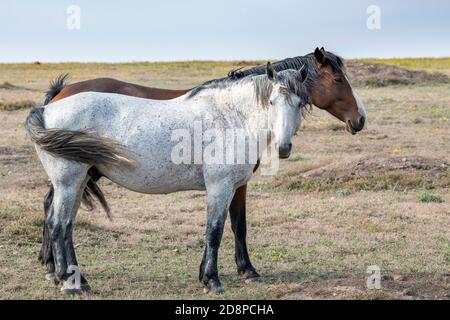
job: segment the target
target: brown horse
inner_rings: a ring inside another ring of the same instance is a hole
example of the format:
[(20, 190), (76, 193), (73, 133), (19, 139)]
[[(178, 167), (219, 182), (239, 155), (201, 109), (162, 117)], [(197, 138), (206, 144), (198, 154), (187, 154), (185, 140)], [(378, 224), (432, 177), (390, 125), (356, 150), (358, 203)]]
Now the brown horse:
[[(339, 56), (327, 51), (322, 47), (307, 55), (283, 60), (274, 63), (273, 67), (276, 72), (288, 69), (299, 69), (305, 64), (307, 68), (307, 78), (305, 82), (310, 99), (310, 103), (328, 112), (345, 123), (349, 132), (353, 134), (363, 129), (366, 117), (363, 105), (352, 88), (346, 76), (343, 61)], [(107, 78), (101, 78), (65, 85), (66, 76), (61, 76), (52, 83), (50, 89), (47, 93), (45, 104), (50, 103), (81, 92), (91, 91), (115, 93), (160, 100), (171, 99), (185, 94), (191, 90), (190, 96), (195, 95), (202, 87), (184, 90), (171, 90), (151, 88)], [(246, 281), (257, 281), (261, 279), (250, 260), (246, 245), (246, 197), (247, 185), (237, 189), (229, 209), (231, 221), (231, 226), (235, 236), (235, 259), (239, 273), (245, 277)], [(96, 197), (109, 215), (109, 209), (103, 195), (96, 183), (102, 176), (93, 167), (89, 173), (90, 177), (82, 200), (88, 207), (92, 207), (92, 198)], [(39, 257), (42, 263), (47, 265), (48, 277), (54, 273), (54, 260), (50, 241), (44, 224), (44, 240)], [(232, 71), (227, 77), (231, 79), (237, 79), (253, 74), (263, 74), (266, 70), (265, 66), (258, 66), (242, 71)], [(45, 197), (44, 206), (46, 217), (52, 201), (53, 193), (52, 187)], [(219, 80), (211, 80), (212, 85)]]
[(184, 95), (192, 89), (178, 90), (161, 89), (157, 88), (147, 87), (110, 78), (99, 78), (83, 81), (68, 85), (65, 84), (68, 74), (60, 76), (53, 82), (46, 96), (45, 104), (63, 99), (63, 98), (77, 94), (77, 93), (91, 91), (109, 93), (117, 93), (132, 96), (157, 100), (169, 100)]

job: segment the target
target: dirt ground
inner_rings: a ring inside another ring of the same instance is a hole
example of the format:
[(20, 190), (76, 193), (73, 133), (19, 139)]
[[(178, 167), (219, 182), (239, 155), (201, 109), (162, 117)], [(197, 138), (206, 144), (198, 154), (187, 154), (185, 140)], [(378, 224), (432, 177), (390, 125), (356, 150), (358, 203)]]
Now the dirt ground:
[[(384, 81), (382, 86), (365, 81), (369, 67), (365, 65), (367, 72), (362, 75), (350, 71), (368, 113), (368, 124), (365, 130), (353, 136), (345, 131), (343, 125), (326, 113), (315, 108), (306, 118), (295, 140), (293, 153), (289, 159), (281, 161), (281, 170), (276, 177), (262, 177), (257, 173), (251, 183), (248, 198), (248, 244), (252, 261), (265, 280), (263, 284), (245, 284), (236, 271), (234, 260), (234, 241), (228, 220), (219, 255), (219, 271), (226, 293), (218, 297), (203, 294), (198, 278), (198, 269), (204, 248), (205, 212), (205, 192), (183, 192), (166, 195), (144, 195), (125, 190), (104, 179), (100, 182), (112, 209), (113, 221), (109, 221), (99, 208), (90, 213), (83, 208), (79, 211), (74, 232), (75, 243), (81, 269), (93, 288), (92, 294), (68, 299), (374, 299), (450, 299), (450, 84), (440, 78), (418, 77), (405, 85)], [(228, 70), (246, 62), (196, 62), (192, 63), (130, 64), (122, 65), (112, 64), (0, 65), (0, 119), (0, 299), (66, 299), (53, 284), (45, 280), (45, 269), (37, 261), (43, 220), (42, 199), (48, 187), (48, 180), (23, 129), (23, 123), (30, 110), (27, 103), (36, 104), (40, 102), (50, 79), (64, 71), (71, 72), (73, 81), (100, 76), (108, 76), (159, 87), (185, 88), (225, 74)], [(366, 285), (368, 266), (379, 266), (381, 273), (381, 290), (369, 290)]]

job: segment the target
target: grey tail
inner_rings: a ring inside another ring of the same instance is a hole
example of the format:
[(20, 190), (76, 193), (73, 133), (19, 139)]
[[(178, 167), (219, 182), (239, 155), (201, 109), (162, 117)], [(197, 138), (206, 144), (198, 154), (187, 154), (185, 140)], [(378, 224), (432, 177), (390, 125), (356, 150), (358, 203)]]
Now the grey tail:
[(102, 191), (92, 177), (90, 172), (87, 173), (90, 175), (90, 179), (88, 181), (83, 193), (83, 199), (82, 197), (83, 204), (89, 209), (87, 210), (92, 210), (94, 209), (93, 198), (95, 197), (100, 203), (103, 209), (106, 213), (109, 219), (112, 220), (112, 217), (110, 209), (108, 204)]
[[(45, 108), (34, 108), (30, 113), (26, 120), (25, 125), (29, 138), (42, 149), (50, 153), (55, 156), (74, 161), (95, 165), (118, 166), (134, 166), (135, 162), (126, 152), (124, 146), (112, 139), (97, 137), (88, 131), (80, 131), (61, 129), (46, 129), (43, 115)], [(109, 207), (102, 192), (93, 179), (95, 175), (89, 171), (90, 178), (83, 193), (83, 202), (89, 209), (93, 209), (93, 205), (92, 201), (93, 197), (97, 198), (110, 219), (111, 217)]]
[(64, 74), (60, 74), (57, 78), (52, 81), (51, 82), (48, 90), (46, 93), (45, 98), (44, 105), (47, 105), (54, 97), (60, 93), (63, 88), (67, 85), (68, 77), (69, 79), (69, 75), (70, 74), (66, 73)]
[(128, 166), (132, 166), (136, 163), (126, 154), (125, 148), (119, 143), (111, 139), (98, 137), (88, 130), (80, 131), (61, 129), (46, 129), (43, 115), (45, 108), (34, 108), (30, 113), (26, 120), (25, 125), (29, 138), (42, 149), (56, 156), (70, 160), (95, 165), (120, 166), (124, 165)]

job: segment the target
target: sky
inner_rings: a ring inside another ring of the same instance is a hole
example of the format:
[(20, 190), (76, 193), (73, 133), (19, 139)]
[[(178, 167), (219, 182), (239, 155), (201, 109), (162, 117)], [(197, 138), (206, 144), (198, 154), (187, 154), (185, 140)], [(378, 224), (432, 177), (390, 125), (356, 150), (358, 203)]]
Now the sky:
[[(140, 61), (278, 59), (306, 54), (321, 46), (346, 58), (377, 57), (433, 57), (450, 56), (450, 1), (388, 0), (307, 1), (293, 0), (183, 0), (114, 0), (52, 0), (0, 0), (0, 62), (29, 62), (33, 61), (52, 62), (78, 61), (117, 62)], [(379, 15), (367, 9), (374, 5), (379, 9)], [(79, 15), (69, 10), (73, 5), (79, 8)], [(370, 28), (366, 24), (370, 20)]]

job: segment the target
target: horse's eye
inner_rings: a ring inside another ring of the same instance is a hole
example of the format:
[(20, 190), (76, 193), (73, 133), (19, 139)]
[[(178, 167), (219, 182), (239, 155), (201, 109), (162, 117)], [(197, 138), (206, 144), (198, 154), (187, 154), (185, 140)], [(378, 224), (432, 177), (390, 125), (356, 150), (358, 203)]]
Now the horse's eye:
[(342, 82), (343, 81), (342, 78), (335, 78), (334, 81), (337, 82)]
[(281, 94), (286, 95), (289, 93), (288, 89), (285, 87), (281, 86), (279, 90)]
[(269, 100), (270, 105), (273, 105), (273, 100)]

